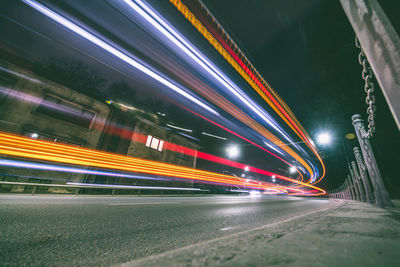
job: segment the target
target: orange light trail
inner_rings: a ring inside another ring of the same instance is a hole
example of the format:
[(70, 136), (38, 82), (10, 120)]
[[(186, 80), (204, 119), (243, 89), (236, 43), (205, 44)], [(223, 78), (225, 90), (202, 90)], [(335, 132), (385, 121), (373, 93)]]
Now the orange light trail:
[[(301, 129), (302, 127), (297, 125), (285, 110), (280, 103), (276, 100), (272, 94), (276, 95), (268, 84), (264, 80), (266, 87), (259, 80), (247, 67), (233, 51), (229, 53), (196, 17), (182, 2), (181, 0), (169, 0), (175, 7), (204, 37), (220, 54), (246, 81), (273, 109), (285, 122), (307, 145), (317, 157), (321, 164), (323, 171), (321, 176), (314, 184), (319, 182), (325, 175), (325, 167), (321, 157)], [(312, 172), (308, 168), (307, 170), (312, 174)], [(304, 165), (307, 169), (308, 164)], [(277, 145), (281, 145), (281, 143), (276, 143)], [(231, 43), (234, 42), (230, 39)], [(269, 92), (270, 89), (273, 93)], [(284, 102), (281, 99), (280, 102)], [(302, 160), (298, 162), (304, 161)]]
[[(229, 185), (235, 185), (260, 189), (265, 190), (276, 190), (283, 192), (298, 191), (294, 194), (308, 194), (302, 190), (293, 187), (278, 185), (252, 180), (248, 182), (244, 179), (232, 176), (206, 171), (143, 159), (115, 154), (96, 150), (55, 143), (39, 140), (34, 140), (27, 137), (18, 136), (6, 133), (0, 133), (0, 154), (55, 162), (117, 170), (167, 176), (193, 180), (219, 183)], [(304, 183), (281, 175), (275, 175), (280, 179), (288, 181), (309, 188), (320, 191), (312, 195), (318, 195), (325, 194), (324, 190), (309, 184)]]

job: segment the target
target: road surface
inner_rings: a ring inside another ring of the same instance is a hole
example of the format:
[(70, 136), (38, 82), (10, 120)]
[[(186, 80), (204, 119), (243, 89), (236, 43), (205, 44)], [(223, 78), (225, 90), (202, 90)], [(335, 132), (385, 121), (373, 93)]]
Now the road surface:
[(130, 197), (42, 196), (2, 195), (0, 199), (0, 263), (7, 265), (107, 265), (125, 262), (151, 255), (232, 234), (279, 221), (325, 207), (330, 202), (323, 200), (312, 200), (303, 198), (283, 197), (216, 196), (184, 197)]

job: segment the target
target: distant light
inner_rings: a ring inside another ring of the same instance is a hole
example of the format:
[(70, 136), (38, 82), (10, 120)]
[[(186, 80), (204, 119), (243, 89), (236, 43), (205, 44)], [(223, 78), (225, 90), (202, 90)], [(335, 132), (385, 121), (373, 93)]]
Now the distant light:
[(226, 150), (227, 153), (229, 158), (235, 158), (239, 156), (240, 152), (240, 151), (237, 145), (230, 145)]
[(246, 182), (249, 182), (250, 180), (251, 179), (246, 179)]
[(330, 134), (328, 132), (324, 132), (319, 134), (318, 133), (317, 139), (317, 143), (321, 145), (326, 145), (331, 143), (331, 139), (332, 139)]
[(353, 133), (347, 133), (345, 136), (346, 139), (351, 140), (355, 138), (357, 136)]
[(249, 194), (251, 197), (261, 197), (261, 193), (258, 191), (250, 191)]
[(245, 177), (245, 176), (244, 172), (241, 176), (241, 177)]
[(297, 169), (295, 166), (291, 166), (289, 169), (289, 170), (291, 174), (296, 173)]
[(167, 115), (165, 113), (157, 112), (157, 114), (159, 114), (161, 116), (165, 117)]
[(272, 177), (272, 182), (274, 182), (275, 184), (276, 180), (276, 176), (274, 174)]
[(245, 166), (244, 171), (249, 171), (249, 166)]
[(39, 137), (39, 134), (35, 133), (31, 133), (30, 136), (31, 138), (36, 139)]

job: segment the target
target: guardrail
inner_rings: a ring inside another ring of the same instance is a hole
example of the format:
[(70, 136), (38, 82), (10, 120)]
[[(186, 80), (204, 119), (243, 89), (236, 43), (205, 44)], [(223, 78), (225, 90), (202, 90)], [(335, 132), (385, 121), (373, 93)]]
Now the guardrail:
[(194, 188), (188, 188), (168, 187), (146, 186), (139, 186), (117, 185), (93, 184), (78, 183), (56, 184), (31, 183), (27, 182), (20, 182), (0, 181), (0, 185), (9, 185), (24, 186), (28, 186), (33, 187), (31, 194), (34, 195), (36, 191), (37, 187), (51, 187), (72, 188), (76, 188), (75, 195), (78, 195), (80, 189), (108, 189), (112, 190), (112, 195), (114, 195), (116, 189), (118, 190), (122, 189), (123, 190), (138, 190), (138, 196), (140, 196), (140, 190), (159, 190), (164, 191), (162, 190), (171, 191), (191, 191), (192, 193), (197, 192), (206, 192), (210, 191), (206, 189)]

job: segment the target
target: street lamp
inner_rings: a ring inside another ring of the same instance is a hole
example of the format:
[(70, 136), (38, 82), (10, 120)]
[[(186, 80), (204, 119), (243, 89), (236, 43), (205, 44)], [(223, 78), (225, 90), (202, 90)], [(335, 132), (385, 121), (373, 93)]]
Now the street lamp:
[(275, 183), (276, 181), (276, 176), (274, 175), (272, 175), (272, 182)]
[(294, 174), (297, 170), (298, 169), (294, 166), (292, 166), (289, 168), (289, 172), (292, 174)]
[(249, 171), (249, 166), (245, 166), (244, 171)]
[(321, 145), (327, 145), (331, 143), (332, 138), (330, 133), (328, 132), (322, 132), (317, 135), (317, 143)]
[(236, 145), (230, 145), (230, 146), (226, 148), (226, 152), (227, 152), (229, 158), (235, 158), (239, 156), (240, 152), (239, 147)]

